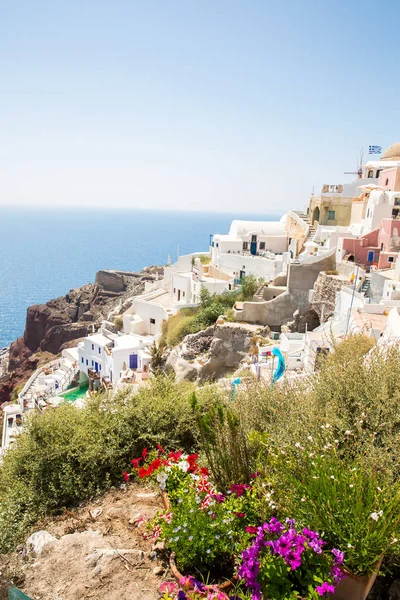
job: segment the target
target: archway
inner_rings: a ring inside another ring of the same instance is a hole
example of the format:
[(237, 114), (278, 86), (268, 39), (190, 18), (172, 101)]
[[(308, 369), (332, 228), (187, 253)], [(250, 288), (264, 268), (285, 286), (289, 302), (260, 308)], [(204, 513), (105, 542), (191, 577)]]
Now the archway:
[(316, 207), (313, 212), (312, 216), (312, 220), (311, 224), (313, 225), (315, 221), (319, 222), (320, 216), (320, 211), (319, 207)]
[(350, 254), (347, 258), (348, 263), (349, 262), (353, 262), (353, 263), (355, 262), (355, 258), (354, 255)]

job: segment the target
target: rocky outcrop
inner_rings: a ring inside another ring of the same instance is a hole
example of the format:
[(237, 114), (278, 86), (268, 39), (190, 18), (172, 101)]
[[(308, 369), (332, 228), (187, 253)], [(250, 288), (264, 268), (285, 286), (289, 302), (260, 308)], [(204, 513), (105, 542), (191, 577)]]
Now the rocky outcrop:
[(348, 285), (349, 279), (338, 274), (328, 274), (324, 272), (321, 272), (314, 284), (311, 298), (310, 309), (314, 311), (318, 316), (321, 324), (325, 322), (333, 315), (335, 309), (336, 295), (337, 293), (344, 285)]
[(175, 373), (177, 381), (188, 380), (199, 380), (203, 381), (220, 377), (238, 368), (242, 360), (247, 357), (254, 330), (245, 326), (233, 323), (226, 323), (210, 327), (198, 333), (186, 336), (181, 345), (171, 351), (166, 362), (166, 370)]
[(93, 324), (99, 324), (118, 304), (118, 310), (122, 309), (124, 303), (129, 303), (129, 299), (144, 292), (146, 282), (155, 280), (158, 276), (158, 271), (152, 272), (157, 267), (149, 267), (143, 272), (98, 271), (95, 284), (87, 284), (78, 288), (70, 290), (66, 295), (40, 305), (34, 305), (28, 308), (24, 335), (11, 344), (9, 354), (8, 373), (0, 378), (0, 403), (9, 400), (13, 389), (22, 382), (26, 380), (37, 367), (41, 353), (58, 354), (66, 345), (87, 335), (92, 329)]

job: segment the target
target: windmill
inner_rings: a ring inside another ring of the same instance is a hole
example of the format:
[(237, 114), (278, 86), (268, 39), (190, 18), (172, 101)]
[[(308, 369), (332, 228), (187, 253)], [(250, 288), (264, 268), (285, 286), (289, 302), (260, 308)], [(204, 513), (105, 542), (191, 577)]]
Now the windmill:
[(361, 180), (362, 176), (363, 158), (363, 149), (361, 149), (360, 154), (360, 160), (358, 168), (356, 172), (344, 172), (344, 174), (346, 174), (357, 175)]

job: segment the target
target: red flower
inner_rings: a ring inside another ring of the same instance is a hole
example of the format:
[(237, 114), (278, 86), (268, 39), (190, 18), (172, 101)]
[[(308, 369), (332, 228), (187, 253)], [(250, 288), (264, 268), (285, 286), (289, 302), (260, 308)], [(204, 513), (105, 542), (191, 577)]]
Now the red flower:
[(246, 532), (251, 533), (249, 534), (253, 534), (257, 533), (257, 527), (251, 526), (246, 526)]
[(178, 462), (180, 458), (183, 453), (183, 451), (180, 451), (176, 452), (170, 452), (169, 456), (167, 457), (169, 458), (176, 462)]
[(150, 475), (155, 471), (160, 468), (161, 464), (161, 462), (159, 458), (157, 458), (149, 465), (148, 470), (148, 474)]
[(247, 517), (246, 516), (246, 514), (242, 512), (236, 512), (234, 511), (233, 513), (236, 517), (241, 518)]
[(147, 448), (144, 448), (143, 452), (142, 453), (142, 457), (144, 461), (147, 455), (147, 451), (148, 452)]
[(230, 488), (231, 492), (235, 493), (237, 497), (241, 497), (245, 492), (245, 491), (249, 486), (246, 484), (232, 484)]
[(198, 456), (198, 454), (188, 455), (187, 461), (189, 462), (189, 466), (188, 471), (190, 473), (196, 472), (198, 468), (197, 464), (196, 463)]
[(209, 476), (209, 470), (205, 467), (201, 467), (199, 471), (201, 475), (205, 476)]
[(142, 478), (143, 478), (149, 475), (148, 471), (145, 467), (141, 467), (138, 472), (139, 477)]
[(157, 447), (160, 453), (164, 453), (165, 452), (163, 448), (162, 448), (160, 444), (157, 444)]
[(124, 480), (127, 482), (129, 482), (129, 475), (125, 470), (123, 473)]
[(136, 458), (131, 461), (134, 468), (137, 469), (138, 469), (139, 462), (143, 459), (140, 457), (141, 458)]

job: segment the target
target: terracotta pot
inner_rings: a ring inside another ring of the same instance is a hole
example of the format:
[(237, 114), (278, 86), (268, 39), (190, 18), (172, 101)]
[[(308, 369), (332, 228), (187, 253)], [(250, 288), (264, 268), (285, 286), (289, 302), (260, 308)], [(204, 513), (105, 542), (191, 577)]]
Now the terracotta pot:
[(375, 566), (374, 570), (370, 575), (360, 576), (347, 572), (346, 573), (346, 578), (339, 582), (332, 599), (339, 600), (366, 600), (369, 593), (372, 588), (382, 563), (383, 555)]
[[(221, 584), (217, 585), (218, 589), (223, 592), (227, 592), (233, 588), (238, 581), (238, 577), (235, 575), (230, 579)], [(179, 584), (179, 580), (184, 576), (178, 571), (176, 564), (175, 559), (175, 553), (171, 553), (170, 558), (170, 568), (173, 575)]]

